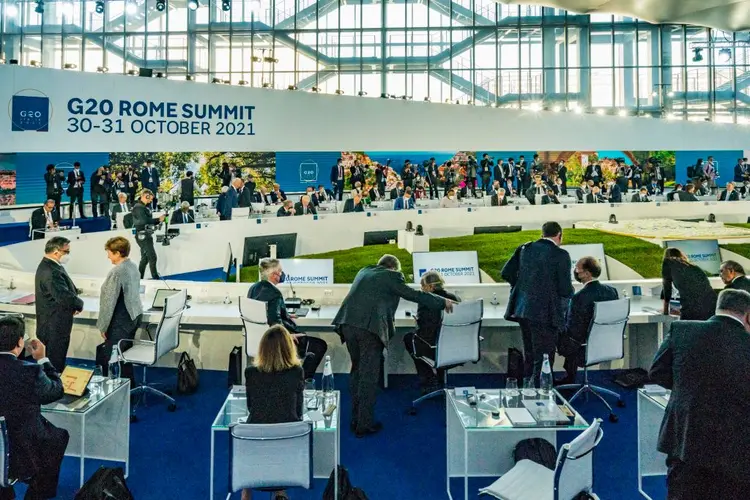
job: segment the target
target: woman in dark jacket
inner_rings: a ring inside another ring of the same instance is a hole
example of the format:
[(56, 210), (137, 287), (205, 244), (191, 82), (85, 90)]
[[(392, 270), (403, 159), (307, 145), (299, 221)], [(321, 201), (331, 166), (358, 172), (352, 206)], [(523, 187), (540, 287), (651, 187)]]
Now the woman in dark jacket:
[(669, 314), (669, 303), (672, 296), (673, 285), (680, 293), (680, 320), (706, 320), (714, 315), (717, 298), (716, 291), (712, 288), (706, 273), (699, 267), (690, 263), (687, 256), (680, 250), (676, 248), (666, 248), (662, 265), (663, 295), (663, 314)]
[[(431, 346), (436, 346), (442, 323), (442, 311), (429, 309), (419, 304), (417, 315), (417, 330), (406, 334), (404, 340), (407, 351), (412, 355), (420, 381), (421, 394), (427, 394), (441, 387), (444, 376), (444, 369), (435, 370), (429, 365), (419, 358), (423, 356), (434, 360), (436, 356), (436, 349)], [(421, 287), (424, 292), (431, 293), (458, 302), (459, 298), (443, 289), (445, 281), (438, 271), (428, 271), (421, 277)]]
[[(304, 372), (290, 333), (281, 325), (273, 325), (262, 336), (254, 363), (245, 369), (247, 404), (249, 415), (246, 423), (255, 424), (269, 424), (302, 421), (302, 413), (304, 382)], [(275, 500), (288, 499), (285, 491), (276, 491)], [(242, 500), (249, 500), (251, 496), (250, 490), (243, 490)]]

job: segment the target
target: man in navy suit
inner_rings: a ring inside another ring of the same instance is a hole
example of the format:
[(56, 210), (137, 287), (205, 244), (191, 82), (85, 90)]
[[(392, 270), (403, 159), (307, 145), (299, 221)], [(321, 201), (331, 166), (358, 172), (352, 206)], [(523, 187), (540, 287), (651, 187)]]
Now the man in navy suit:
[(553, 364), (559, 331), (563, 331), (569, 299), (575, 294), (571, 279), (571, 263), (569, 253), (559, 247), (562, 241), (562, 228), (557, 222), (546, 222), (542, 228), (542, 239), (519, 246), (501, 271), (502, 278), (511, 285), (511, 294), (504, 319), (520, 323), (524, 347), (525, 377), (531, 376), (536, 383), (541, 371), (544, 353), (548, 355)]
[[(51, 499), (56, 497), (61, 463), (69, 440), (68, 432), (53, 425), (41, 415), (41, 405), (53, 402), (61, 398), (64, 393), (60, 376), (46, 357), (46, 348), (42, 342), (36, 339), (29, 341), (30, 353), (35, 362), (29, 363), (19, 360), (18, 356), (24, 351), (24, 323), (20, 318), (9, 316), (0, 319), (0, 413), (6, 420), (9, 445), (9, 474), (11, 478), (21, 480), (30, 484), (24, 499), (29, 500)], [(10, 500), (16, 497), (12, 487), (0, 488), (0, 500)]]
[(345, 174), (341, 158), (339, 158), (336, 165), (334, 165), (331, 169), (330, 179), (335, 196), (337, 197), (338, 201), (342, 201), (343, 194)]
[(585, 351), (582, 345), (587, 342), (589, 327), (594, 315), (595, 303), (618, 299), (618, 293), (616, 289), (597, 281), (601, 274), (601, 266), (595, 257), (587, 256), (578, 260), (575, 267), (574, 274), (576, 281), (584, 284), (583, 288), (574, 295), (570, 303), (564, 332), (560, 337), (558, 348), (558, 353), (565, 357), (564, 367), (566, 372), (566, 377), (555, 382), (562, 384), (574, 384), (578, 366), (582, 366), (585, 360)]
[[(153, 166), (153, 160), (147, 159), (144, 168), (142, 169), (141, 176), (142, 187), (151, 190), (155, 195), (158, 191), (160, 184), (160, 175), (158, 169)], [(151, 203), (151, 208), (156, 210), (157, 204), (156, 197), (154, 197)]]
[(220, 195), (217, 201), (216, 209), (220, 217), (220, 221), (227, 221), (232, 219), (232, 209), (237, 206), (238, 195), (236, 189), (232, 186), (224, 186)]
[(735, 184), (730, 182), (726, 184), (726, 189), (721, 192), (718, 201), (739, 201), (739, 195), (735, 188)]
[(613, 181), (609, 182), (608, 192), (609, 202), (612, 203), (622, 203), (622, 190), (618, 184)]
[(410, 210), (415, 208), (414, 199), (413, 201), (411, 189), (410, 187), (406, 187), (402, 197), (397, 198), (394, 202), (393, 210)]

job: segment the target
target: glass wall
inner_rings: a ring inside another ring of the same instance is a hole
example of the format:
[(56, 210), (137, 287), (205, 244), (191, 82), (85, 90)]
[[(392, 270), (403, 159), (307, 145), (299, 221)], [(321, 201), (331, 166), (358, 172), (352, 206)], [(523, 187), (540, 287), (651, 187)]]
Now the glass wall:
[[(0, 53), (25, 65), (36, 61), (44, 66), (94, 72), (103, 67), (116, 74), (148, 67), (168, 78), (183, 79), (189, 74), (206, 83), (218, 79), (260, 87), (306, 91), (454, 103), (611, 114), (643, 114), (679, 119), (750, 122), (750, 51), (745, 41), (736, 39), (736, 34), (683, 25), (655, 25), (623, 16), (579, 15), (552, 8), (500, 4), (492, 0), (396, 0), (389, 2), (370, 0), (199, 0), (195, 11), (188, 7), (194, 0), (170, 0), (44, 1), (41, 15), (34, 0), (0, 0)], [(706, 48), (696, 56), (693, 45), (719, 41), (732, 49)]]

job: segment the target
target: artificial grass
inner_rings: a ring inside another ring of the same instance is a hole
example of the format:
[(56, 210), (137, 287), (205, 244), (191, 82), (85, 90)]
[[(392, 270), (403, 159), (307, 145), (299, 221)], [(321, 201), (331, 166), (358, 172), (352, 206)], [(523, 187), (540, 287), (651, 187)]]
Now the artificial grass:
[[(663, 249), (657, 245), (635, 238), (610, 234), (595, 230), (585, 229), (565, 229), (563, 244), (581, 244), (600, 243), (604, 245), (605, 254), (621, 262), (646, 278), (657, 278), (661, 276), (661, 264)], [(539, 238), (539, 231), (523, 231), (514, 233), (485, 234), (457, 237), (430, 239), (430, 251), (477, 251), (480, 268), (490, 275), (495, 281), (501, 281), (500, 270), (519, 245)], [(351, 283), (359, 270), (366, 265), (375, 264), (383, 254), (388, 253), (395, 255), (401, 260), (403, 273), (407, 276), (413, 273), (411, 255), (395, 245), (373, 245), (312, 255), (298, 256), (298, 258), (334, 259), (334, 283)], [(246, 282), (258, 281), (257, 265), (241, 269), (241, 281)]]

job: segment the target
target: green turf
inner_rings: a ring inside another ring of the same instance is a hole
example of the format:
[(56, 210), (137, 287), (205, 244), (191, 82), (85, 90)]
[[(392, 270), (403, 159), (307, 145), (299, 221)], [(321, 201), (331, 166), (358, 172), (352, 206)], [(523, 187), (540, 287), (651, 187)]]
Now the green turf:
[[(606, 254), (634, 270), (645, 278), (656, 278), (660, 277), (663, 250), (658, 246), (636, 238), (609, 234), (594, 230), (582, 229), (567, 229), (564, 233), (564, 244), (603, 243)], [(517, 246), (539, 238), (539, 231), (524, 231), (515, 233), (474, 235), (459, 237), (431, 239), (430, 251), (452, 251), (477, 250), (480, 267), (496, 281), (501, 281), (500, 271), (505, 262), (509, 259)], [(400, 258), (405, 276), (412, 274), (412, 258), (406, 251), (398, 249), (395, 245), (376, 245), (303, 256), (298, 258), (334, 258), (334, 282), (339, 283), (351, 283), (359, 269), (367, 265), (375, 263), (385, 253), (390, 253)], [(242, 268), (241, 277), (242, 282), (256, 281), (258, 277), (257, 266)]]
[[(736, 253), (746, 258), (750, 258), (750, 244), (723, 244), (719, 246), (725, 249)], [(727, 223), (724, 225), (741, 228), (750, 229), (750, 223)]]

